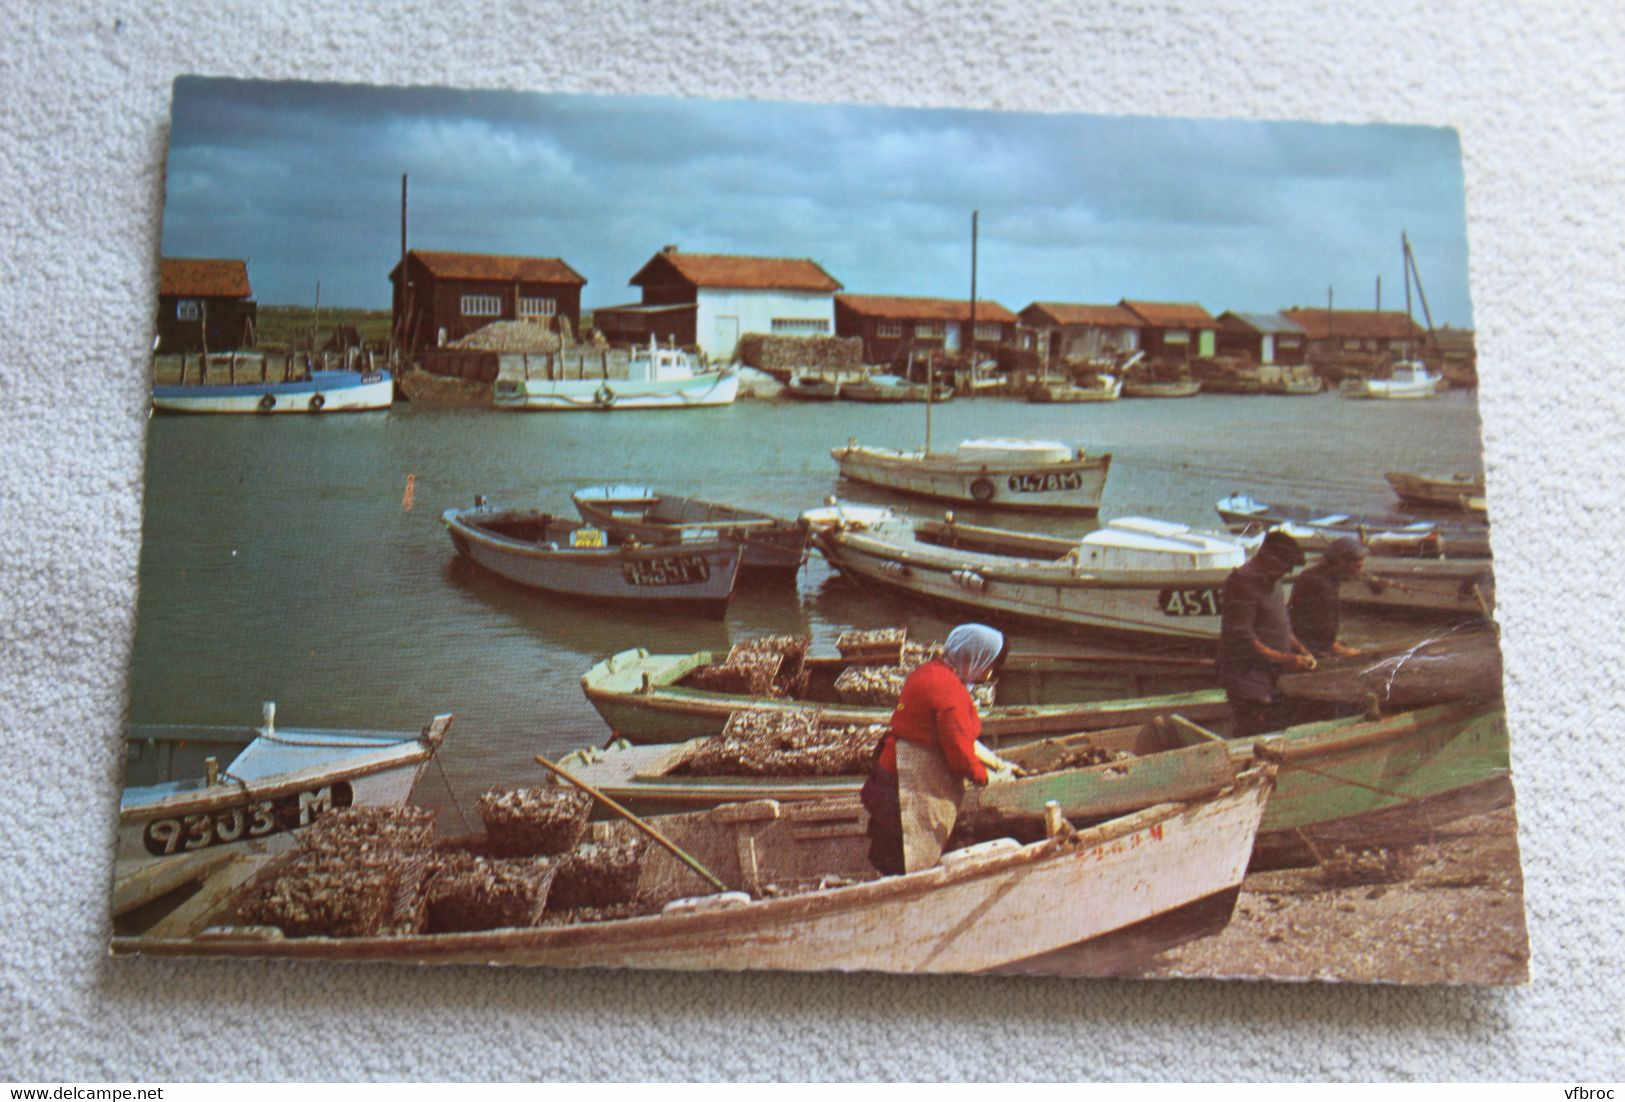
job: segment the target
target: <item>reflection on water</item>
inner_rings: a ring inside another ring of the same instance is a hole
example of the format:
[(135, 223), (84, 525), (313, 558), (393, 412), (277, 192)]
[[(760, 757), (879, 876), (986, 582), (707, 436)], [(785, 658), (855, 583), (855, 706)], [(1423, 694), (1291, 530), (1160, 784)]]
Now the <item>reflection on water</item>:
[[(151, 420), (131, 715), (133, 723), (254, 723), (263, 700), (276, 700), (284, 725), (414, 730), (439, 711), (459, 715), (443, 757), (447, 781), (460, 795), (540, 773), (528, 758), (601, 741), (608, 733), (579, 690), (579, 677), (598, 658), (631, 646), (672, 653), (724, 648), (731, 638), (769, 632), (809, 632), (826, 649), (840, 631), (906, 622), (915, 636), (940, 638), (953, 623), (950, 615), (857, 591), (813, 558), (793, 580), (745, 578), (723, 622), (650, 614), (554, 598), (507, 583), (457, 559), (438, 514), (484, 493), (496, 505), (538, 506), (573, 517), (569, 494), (583, 485), (628, 480), (788, 516), (839, 493), (854, 500), (885, 501), (883, 493), (838, 484), (829, 450), (855, 436), (863, 443), (917, 448), (924, 439), (921, 407), (743, 402), (730, 408), (677, 413), (537, 414), (399, 407), (385, 413), (304, 418), (168, 417)], [(973, 436), (1051, 437), (1115, 455), (1102, 513), (1151, 515), (1215, 528), (1214, 501), (1234, 491), (1366, 512), (1390, 507), (1384, 470), (1479, 470), (1479, 424), (1470, 395), (1452, 394), (1428, 403), (1358, 403), (1336, 399), (1208, 396), (1176, 401), (1131, 400), (1069, 408), (990, 399), (953, 402), (933, 410), (933, 439), (939, 448)], [(957, 511), (967, 520), (1081, 535), (1089, 522)], [(1025, 649), (1065, 647), (1041, 632), (1023, 631), (1013, 641)], [(1355, 638), (1380, 638), (1391, 626), (1356, 623)], [(891, 502), (924, 515), (942, 512), (928, 503)], [(423, 785), (431, 801), (444, 786), (434, 773)], [(402, 500), (409, 475), (416, 484), (411, 510)]]

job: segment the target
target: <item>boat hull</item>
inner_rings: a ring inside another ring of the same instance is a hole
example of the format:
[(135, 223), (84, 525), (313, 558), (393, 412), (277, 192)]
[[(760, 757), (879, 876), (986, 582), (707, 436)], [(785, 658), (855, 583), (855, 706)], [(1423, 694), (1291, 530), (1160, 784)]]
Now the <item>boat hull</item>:
[(1125, 382), (1122, 391), (1123, 397), (1140, 398), (1183, 398), (1196, 396), (1204, 388), (1201, 380), (1191, 380), (1187, 382), (1167, 383), (1143, 383)]
[(578, 380), (498, 380), (493, 389), (493, 402), (498, 408), (533, 411), (594, 411), (707, 408), (732, 404), (737, 398), (739, 383), (738, 371), (726, 369), (718, 373), (701, 374), (688, 379), (632, 381), (622, 379)]
[(1384, 476), (1397, 497), (1404, 503), (1429, 509), (1464, 510), (1464, 503), (1485, 496), (1485, 480), (1481, 477), (1433, 478), (1401, 472), (1388, 472)]
[(642, 547), (626, 546), (588, 549), (552, 548), (533, 543), (501, 538), (467, 522), (466, 515), (477, 511), (449, 510), (441, 517), (459, 554), (479, 566), (517, 584), (559, 595), (596, 601), (635, 603), (644, 608), (716, 617), (723, 615), (734, 588), (740, 561), (739, 545), (713, 541)]
[(157, 386), (153, 388), (152, 404), (155, 411), (178, 413), (233, 414), (323, 413), (388, 409), (393, 403), (394, 384), (389, 372), (317, 372), (312, 379), (296, 382)]
[[(1028, 845), (959, 852), (929, 870), (796, 896), (760, 899), (720, 909), (553, 928), (513, 929), (486, 933), (346, 939), (261, 937), (220, 928), (205, 938), (115, 939), (118, 952), (324, 959), (393, 959), (435, 963), (480, 963), (679, 969), (875, 970), (893, 972), (980, 972), (1090, 940), (1149, 918), (1234, 889), (1241, 881), (1272, 783), (1268, 771), (1255, 771), (1216, 796), (1181, 804), (1166, 804), (1083, 831)], [(739, 877), (738, 859), (714, 866), (724, 878)], [(858, 822), (843, 828), (850, 837), (862, 838)]]
[[(864, 725), (888, 722), (893, 708), (810, 701), (786, 697), (749, 697), (684, 687), (674, 683), (711, 659), (709, 651), (689, 656), (650, 655), (639, 648), (605, 658), (582, 677), (582, 690), (614, 734), (635, 744), (677, 743), (722, 732), (730, 714), (744, 710), (774, 713), (816, 709), (826, 723)], [(1062, 733), (1122, 726), (1174, 711), (1200, 722), (1216, 721), (1229, 713), (1221, 690), (1197, 689), (1146, 695), (1143, 683), (1128, 686), (1129, 696), (1104, 697), (1118, 682), (1098, 680), (1083, 672), (1070, 678), (1059, 673), (1063, 684), (1080, 685), (1087, 699), (1058, 703), (1030, 702), (996, 705), (983, 711), (982, 726), (983, 740), (996, 746)]]
[(1109, 453), (1061, 463), (964, 462), (945, 455), (924, 460), (880, 449), (850, 445), (831, 450), (841, 477), (906, 495), (978, 508), (1069, 514), (1088, 517), (1097, 515), (1112, 460)]
[[(794, 573), (803, 564), (805, 539), (800, 527), (796, 522), (681, 498), (677, 512), (686, 519), (669, 522), (648, 519), (645, 510), (606, 497), (589, 498), (579, 493), (572, 497), (581, 519), (622, 540), (630, 536), (647, 543), (667, 543), (679, 538), (684, 530), (704, 529), (741, 545), (740, 569)], [(651, 509), (659, 504), (659, 495), (644, 499)]]

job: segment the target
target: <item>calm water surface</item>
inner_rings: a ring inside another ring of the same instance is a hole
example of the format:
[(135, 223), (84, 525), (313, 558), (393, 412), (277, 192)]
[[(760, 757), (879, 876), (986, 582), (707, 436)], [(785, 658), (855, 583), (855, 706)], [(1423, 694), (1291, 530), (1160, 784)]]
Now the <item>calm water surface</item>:
[[(437, 516), (483, 492), (494, 504), (544, 507), (573, 517), (569, 493), (583, 485), (623, 480), (791, 516), (838, 491), (830, 449), (851, 437), (880, 446), (919, 446), (924, 435), (924, 407), (746, 401), (705, 411), (536, 414), (399, 406), (385, 413), (309, 417), (154, 417), (150, 429), (131, 720), (142, 723), (253, 724), (264, 700), (277, 700), (279, 722), (288, 726), (416, 729), (439, 711), (458, 716), (438, 772), (419, 785), (420, 802), (444, 805), (448, 786), (464, 804), (493, 783), (540, 779), (530, 755), (602, 742), (608, 731), (579, 690), (579, 675), (604, 655), (636, 645), (667, 653), (721, 647), (735, 637), (772, 631), (808, 632), (828, 650), (840, 631), (905, 623), (916, 637), (941, 638), (951, 621), (851, 587), (813, 558), (794, 583), (742, 584), (724, 621), (700, 621), (595, 608), (515, 587), (458, 560)], [(1472, 395), (1453, 393), (1425, 402), (1356, 402), (1337, 398), (1214, 396), (1067, 406), (988, 399), (955, 401), (932, 409), (933, 443), (946, 448), (969, 436), (1051, 437), (1115, 454), (1102, 512), (1108, 516), (1141, 514), (1218, 528), (1215, 501), (1240, 489), (1266, 500), (1318, 503), (1348, 511), (1386, 511), (1393, 502), (1382, 473), (1393, 469), (1446, 473), (1481, 469), (1480, 425)], [(994, 516), (992, 523), (1082, 533), (1088, 523)], [(1021, 649), (1065, 648), (1065, 641), (1030, 632), (1013, 636)], [(1392, 626), (1354, 623), (1354, 637), (1379, 638)], [(855, 487), (839, 487), (849, 500), (885, 500)], [(403, 501), (409, 476), (416, 485), (410, 510)]]

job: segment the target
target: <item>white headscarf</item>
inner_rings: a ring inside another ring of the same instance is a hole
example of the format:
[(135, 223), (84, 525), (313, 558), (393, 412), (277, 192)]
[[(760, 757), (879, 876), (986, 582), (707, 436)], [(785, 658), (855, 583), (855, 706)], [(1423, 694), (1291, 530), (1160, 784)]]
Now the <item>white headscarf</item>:
[(952, 629), (945, 642), (943, 659), (967, 685), (976, 682), (992, 667), (1004, 645), (1004, 637), (1001, 632), (981, 624), (965, 624)]

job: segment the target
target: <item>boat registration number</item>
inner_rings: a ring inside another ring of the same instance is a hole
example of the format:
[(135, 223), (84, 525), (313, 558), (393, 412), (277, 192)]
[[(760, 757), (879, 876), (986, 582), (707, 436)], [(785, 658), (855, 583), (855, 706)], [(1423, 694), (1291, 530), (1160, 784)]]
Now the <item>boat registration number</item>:
[(1222, 614), (1222, 591), (1214, 588), (1195, 589), (1162, 589), (1158, 595), (1158, 605), (1165, 616), (1217, 616)]
[(1065, 472), (1031, 472), (1011, 474), (1007, 479), (1009, 491), (1021, 493), (1076, 490), (1082, 487), (1083, 481), (1081, 473), (1076, 471)]
[(362, 375), (359, 382), (363, 385), (377, 383), (383, 381), (383, 372), (369, 372)]
[(194, 851), (291, 830), (308, 825), (330, 809), (351, 806), (353, 795), (351, 785), (342, 781), (335, 784), (299, 792), (275, 799), (247, 802), (233, 807), (149, 822), (143, 832), (143, 844), (149, 855), (162, 856)]
[(627, 584), (634, 586), (667, 586), (703, 583), (710, 578), (710, 565), (706, 558), (700, 555), (672, 555), (655, 558), (642, 558), (623, 561), (622, 568), (623, 578)]

